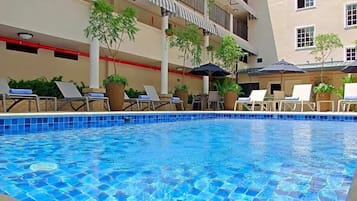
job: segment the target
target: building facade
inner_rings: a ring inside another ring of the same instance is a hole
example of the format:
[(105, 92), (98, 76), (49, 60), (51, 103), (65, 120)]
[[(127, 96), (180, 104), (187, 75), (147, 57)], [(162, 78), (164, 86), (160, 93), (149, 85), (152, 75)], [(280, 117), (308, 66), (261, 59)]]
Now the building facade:
[[(280, 83), (280, 75), (260, 75), (254, 73), (254, 69), (260, 68), (282, 59), (300, 66), (309, 72), (302, 75), (284, 74), (284, 84), (287, 88), (287, 95), (294, 83), (316, 83), (319, 76), (319, 64), (310, 53), (314, 46), (314, 37), (319, 34), (326, 33), (335, 33), (340, 37), (344, 47), (333, 51), (326, 67), (325, 76), (330, 83), (341, 86), (340, 79), (345, 75), (338, 70), (347, 63), (355, 59), (355, 38), (357, 31), (354, 27), (357, 22), (357, 1), (313, 0), (219, 0), (213, 1), (205, 0), (107, 0), (113, 4), (118, 12), (129, 5), (137, 10), (137, 25), (139, 29), (134, 42), (125, 41), (120, 49), (119, 73), (127, 77), (129, 81), (129, 88), (142, 90), (144, 84), (153, 85), (162, 92), (173, 93), (174, 86), (183, 82), (190, 86), (190, 93), (195, 94), (206, 92), (207, 79), (187, 74), (194, 66), (188, 62), (183, 68), (182, 54), (176, 48), (164, 48), (168, 41), (164, 31), (168, 27), (183, 27), (189, 23), (193, 23), (199, 26), (204, 38), (202, 46), (218, 46), (222, 36), (229, 34), (233, 35), (240, 46), (247, 52), (247, 56), (238, 63), (239, 83), (247, 89), (262, 88), (267, 88), (270, 94)], [(0, 63), (2, 75), (16, 79), (32, 79), (42, 76), (49, 78), (62, 75), (65, 80), (83, 81), (86, 85), (90, 83), (90, 61), (89, 57), (90, 41), (85, 36), (83, 31), (88, 24), (90, 1), (78, 0), (2, 0), (0, 8)], [(105, 54), (104, 46), (101, 46), (99, 70), (99, 81), (108, 75), (113, 73), (112, 64)], [(34, 35), (31, 39), (25, 40), (17, 34), (24, 32)], [(203, 63), (210, 61), (205, 51), (202, 55)], [(31, 47), (24, 52), (22, 46)]]

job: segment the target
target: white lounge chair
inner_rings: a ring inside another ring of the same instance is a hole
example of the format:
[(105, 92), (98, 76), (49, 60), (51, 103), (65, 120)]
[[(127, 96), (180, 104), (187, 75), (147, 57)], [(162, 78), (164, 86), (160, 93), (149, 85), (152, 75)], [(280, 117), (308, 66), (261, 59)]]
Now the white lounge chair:
[[(173, 97), (167, 100), (161, 100), (157, 93), (155, 88), (152, 86), (145, 85), (144, 88), (147, 95), (149, 96), (152, 103), (153, 110), (157, 109), (165, 105), (169, 104), (172, 111), (173, 109), (174, 104), (181, 104), (181, 108), (184, 108), (183, 101), (181, 100), (177, 97)], [(158, 104), (156, 107), (155, 104)]]
[(265, 97), (267, 90), (252, 90), (250, 96), (246, 98), (238, 98), (235, 103), (234, 110), (236, 110), (240, 103), (241, 104), (248, 109), (248, 110), (253, 111), (255, 110), (255, 106), (258, 105), (259, 105), (261, 109), (259, 110), (263, 111), (265, 107), (264, 97)]
[[(104, 105), (109, 112), (110, 110), (109, 101), (108, 97), (103, 97), (105, 96), (97, 93), (90, 93), (83, 97), (77, 88), (73, 83), (56, 81), (55, 83), (61, 92), (64, 98), (65, 103), (70, 103), (71, 106), (73, 110), (77, 111), (81, 108), (85, 106), (87, 111), (90, 111), (89, 103), (95, 101), (104, 101)], [(81, 101), (84, 103), (78, 107), (74, 107), (72, 103), (74, 101)]]
[[(36, 103), (36, 107), (37, 111), (40, 111), (39, 100), (39, 96), (35, 94), (33, 94), (31, 89), (10, 89), (6, 78), (0, 78), (0, 95), (2, 99), (1, 100), (4, 112), (8, 112), (9, 111), (16, 105), (20, 102), (24, 100), (30, 100), (28, 101), (34, 100)], [(14, 101), (7, 109), (6, 101), (7, 99), (11, 99)], [(31, 108), (30, 105), (30, 101), (29, 103), (29, 112)]]
[(150, 109), (151, 107), (152, 102), (150, 97), (146, 95), (139, 95), (139, 97), (137, 98), (130, 98), (124, 91), (124, 102), (129, 103), (127, 106), (125, 106), (123, 110), (125, 111), (126, 110), (129, 108), (131, 108), (132, 111), (132, 107), (135, 105), (137, 106), (137, 110), (143, 110), (146, 109), (141, 106), (143, 105), (141, 104), (146, 103), (148, 107), (146, 108)]
[(306, 105), (312, 110), (310, 111), (314, 111), (315, 107), (315, 102), (311, 101), (311, 96), (312, 84), (296, 84), (293, 89), (292, 96), (290, 97), (285, 97), (284, 100), (281, 100), (279, 106), (279, 111), (285, 110), (287, 105), (290, 109), (295, 111), (297, 107), (297, 105), (301, 105), (301, 112), (305, 111), (304, 110), (304, 105)]
[(338, 112), (340, 112), (342, 108), (342, 112), (343, 111), (349, 111), (351, 105), (357, 105), (357, 83), (346, 83), (344, 87), (344, 98), (338, 101)]

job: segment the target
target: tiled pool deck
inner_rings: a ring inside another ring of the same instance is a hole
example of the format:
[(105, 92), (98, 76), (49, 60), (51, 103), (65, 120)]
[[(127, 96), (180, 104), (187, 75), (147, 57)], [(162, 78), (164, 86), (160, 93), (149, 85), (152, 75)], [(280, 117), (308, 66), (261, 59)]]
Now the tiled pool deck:
[(6, 113), (0, 114), (0, 135), (31, 133), (60, 130), (67, 130), (79, 128), (106, 127), (128, 124), (139, 124), (161, 122), (168, 122), (192, 120), (228, 118), (239, 119), (270, 119), (293, 120), (329, 121), (342, 121), (357, 122), (357, 113), (327, 113), (307, 112), (303, 113), (281, 112), (280, 113), (274, 112), (243, 112), (221, 111), (190, 111), (186, 112), (97, 112), (59, 113)]

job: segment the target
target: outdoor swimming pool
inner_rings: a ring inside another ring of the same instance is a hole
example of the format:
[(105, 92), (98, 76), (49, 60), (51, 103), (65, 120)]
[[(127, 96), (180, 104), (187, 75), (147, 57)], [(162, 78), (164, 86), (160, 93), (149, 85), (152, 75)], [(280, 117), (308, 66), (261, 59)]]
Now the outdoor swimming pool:
[(355, 122), (310, 121), (249, 119), (208, 119), (202, 120), (130, 125), (101, 128), (91, 128), (31, 134), (0, 136), (0, 194), (8, 194), (20, 200), (79, 200), (229, 200), (325, 200), (345, 200), (352, 178), (357, 158), (357, 132), (355, 132)]

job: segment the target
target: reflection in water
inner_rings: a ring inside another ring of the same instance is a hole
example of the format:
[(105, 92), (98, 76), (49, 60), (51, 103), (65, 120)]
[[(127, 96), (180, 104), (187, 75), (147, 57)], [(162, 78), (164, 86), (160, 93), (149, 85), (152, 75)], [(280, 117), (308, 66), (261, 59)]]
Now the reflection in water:
[(311, 142), (312, 134), (312, 129), (310, 123), (301, 124), (295, 123), (297, 122), (292, 122), (291, 126), (292, 128), (292, 148), (293, 150), (292, 155), (297, 158), (304, 158), (308, 160), (311, 158), (312, 146)]

